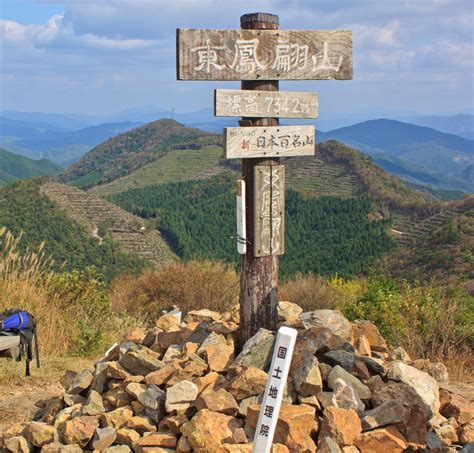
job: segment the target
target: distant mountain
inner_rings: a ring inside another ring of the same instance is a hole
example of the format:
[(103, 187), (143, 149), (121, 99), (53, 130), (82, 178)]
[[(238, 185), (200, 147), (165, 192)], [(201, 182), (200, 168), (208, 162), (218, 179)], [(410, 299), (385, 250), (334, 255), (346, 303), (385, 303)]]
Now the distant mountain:
[(52, 162), (46, 159), (38, 160), (33, 160), (26, 157), (17, 155), (0, 148), (0, 187), (21, 178), (27, 178), (35, 176), (50, 175), (50, 176), (58, 174), (60, 172), (61, 168)]
[(463, 190), (467, 192), (474, 192), (474, 181), (465, 170), (474, 163), (474, 141), (462, 138), (456, 135), (443, 133), (433, 129), (393, 120), (380, 119), (368, 121), (351, 126), (317, 134), (318, 141), (333, 139), (343, 142), (372, 156), (376, 162), (388, 171), (410, 182), (423, 185), (430, 185), (437, 188)]
[(113, 136), (141, 125), (141, 123), (128, 122), (114, 123), (107, 123), (96, 126), (91, 126), (74, 131), (61, 130), (46, 123), (32, 123), (0, 117), (0, 144), (12, 152), (34, 158), (47, 158), (61, 165), (66, 166), (76, 161), (94, 146)]
[(88, 188), (98, 184), (104, 184), (131, 173), (146, 164), (157, 160), (171, 150), (197, 150), (206, 146), (223, 143), (221, 137), (198, 129), (188, 128), (173, 120), (163, 119), (118, 135), (91, 150), (76, 163), (66, 170), (61, 176), (62, 182), (71, 182), (75, 185), (82, 188)]
[(459, 114), (452, 116), (420, 116), (409, 119), (409, 122), (414, 124), (433, 128), (446, 133), (455, 134), (467, 139), (474, 139), (474, 115), (470, 114)]

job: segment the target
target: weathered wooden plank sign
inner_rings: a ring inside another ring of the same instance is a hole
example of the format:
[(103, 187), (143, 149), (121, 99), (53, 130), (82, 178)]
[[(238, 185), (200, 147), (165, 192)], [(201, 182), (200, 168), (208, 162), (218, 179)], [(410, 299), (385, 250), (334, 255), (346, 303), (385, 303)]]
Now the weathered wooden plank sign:
[(352, 31), (342, 30), (233, 30), (177, 29), (177, 79), (182, 80), (316, 80), (332, 79), (345, 80), (352, 79)]
[(285, 170), (283, 165), (276, 165), (272, 166), (254, 166), (254, 207), (255, 211), (254, 216), (254, 256), (257, 257), (284, 254), (284, 222), (285, 200)]
[(215, 116), (271, 117), (290, 118), (318, 118), (318, 93), (304, 92), (288, 92), (244, 90), (215, 90), (215, 100), (214, 104), (215, 112)]
[(236, 188), (236, 198), (237, 234), (237, 250), (239, 254), (245, 255), (247, 250), (246, 218), (246, 204), (245, 206), (246, 194), (245, 188), (246, 186), (244, 180), (238, 180)]
[(297, 336), (297, 330), (287, 327), (281, 327), (278, 331), (264, 395), (261, 405), (254, 438), (252, 453), (269, 453), (272, 447), (272, 443), (285, 390), (286, 383)]
[(227, 159), (264, 157), (279, 157), (315, 155), (315, 126), (307, 126), (235, 127), (224, 128), (224, 143), (225, 155)]

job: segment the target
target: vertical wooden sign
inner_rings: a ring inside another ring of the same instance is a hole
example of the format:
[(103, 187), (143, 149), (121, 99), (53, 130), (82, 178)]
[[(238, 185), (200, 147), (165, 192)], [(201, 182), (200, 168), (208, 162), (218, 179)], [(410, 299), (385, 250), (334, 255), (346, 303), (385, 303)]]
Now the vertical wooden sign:
[(264, 166), (254, 166), (254, 256), (258, 257), (284, 254), (284, 242), (285, 178), (284, 165)]

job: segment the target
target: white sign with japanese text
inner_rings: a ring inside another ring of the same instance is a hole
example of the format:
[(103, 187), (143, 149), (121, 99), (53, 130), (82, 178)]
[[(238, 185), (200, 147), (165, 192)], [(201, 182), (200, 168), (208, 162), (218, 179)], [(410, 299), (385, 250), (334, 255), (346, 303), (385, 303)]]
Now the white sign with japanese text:
[(318, 118), (318, 93), (304, 92), (268, 91), (242, 90), (215, 90), (215, 116), (267, 117), (278, 118)]
[(252, 453), (268, 453), (271, 451), (272, 443), (284, 394), (287, 379), (297, 335), (297, 330), (287, 327), (281, 327), (278, 331), (268, 378), (257, 423), (253, 445)]
[(315, 155), (316, 150), (315, 141), (315, 126), (307, 125), (309, 126), (268, 126), (246, 127), (232, 127), (224, 128), (224, 145), (225, 155), (226, 159), (265, 157), (283, 157)]
[(345, 30), (219, 30), (194, 29), (177, 29), (177, 80), (326, 80), (330, 79), (345, 80), (352, 79), (352, 32)]

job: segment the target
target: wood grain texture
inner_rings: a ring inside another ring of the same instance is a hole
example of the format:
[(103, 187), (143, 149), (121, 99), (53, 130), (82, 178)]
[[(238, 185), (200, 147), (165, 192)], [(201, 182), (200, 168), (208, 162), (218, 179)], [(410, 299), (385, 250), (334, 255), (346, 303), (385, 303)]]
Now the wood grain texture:
[(224, 145), (226, 159), (243, 158), (304, 156), (315, 154), (315, 126), (282, 126), (234, 127), (224, 128)]
[(283, 165), (265, 166), (254, 166), (254, 256), (258, 257), (284, 254), (284, 231), (285, 191), (285, 170)]
[(216, 116), (270, 117), (279, 118), (318, 118), (318, 103), (319, 97), (318, 93), (306, 92), (285, 92), (242, 90), (215, 90), (214, 108)]
[(352, 79), (352, 31), (343, 30), (234, 30), (177, 29), (177, 79), (182, 80), (346, 80)]

